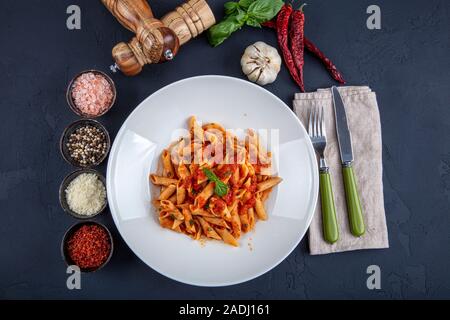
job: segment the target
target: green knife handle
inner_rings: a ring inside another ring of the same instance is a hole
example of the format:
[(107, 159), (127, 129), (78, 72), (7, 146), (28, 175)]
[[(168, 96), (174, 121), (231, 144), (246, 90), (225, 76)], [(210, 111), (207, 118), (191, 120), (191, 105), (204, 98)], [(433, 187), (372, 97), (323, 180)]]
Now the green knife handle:
[(320, 183), (321, 205), (322, 213), (323, 227), (324, 239), (329, 243), (335, 243), (339, 238), (339, 233), (337, 221), (333, 194), (330, 175), (328, 170), (321, 170), (320, 175)]
[(358, 194), (356, 182), (351, 163), (343, 167), (343, 175), (344, 185), (346, 197), (347, 208), (351, 233), (355, 236), (360, 237), (365, 233), (365, 227), (362, 212), (360, 201)]

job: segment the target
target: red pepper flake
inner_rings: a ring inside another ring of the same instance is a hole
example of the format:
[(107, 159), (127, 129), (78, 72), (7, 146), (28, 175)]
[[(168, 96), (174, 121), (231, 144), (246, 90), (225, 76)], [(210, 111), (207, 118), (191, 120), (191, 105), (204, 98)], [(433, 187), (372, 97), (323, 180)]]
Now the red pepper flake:
[(72, 234), (67, 243), (67, 251), (70, 258), (76, 265), (83, 269), (92, 268), (97, 268), (103, 264), (107, 259), (111, 250), (110, 239), (108, 234), (105, 229), (97, 225), (84, 225)]

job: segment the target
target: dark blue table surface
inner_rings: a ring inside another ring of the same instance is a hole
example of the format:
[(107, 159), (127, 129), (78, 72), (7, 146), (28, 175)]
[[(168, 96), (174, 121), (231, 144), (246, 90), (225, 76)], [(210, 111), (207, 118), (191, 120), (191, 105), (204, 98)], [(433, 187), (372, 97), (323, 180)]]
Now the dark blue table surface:
[[(73, 169), (62, 160), (57, 146), (63, 128), (77, 118), (69, 109), (65, 100), (66, 84), (78, 71), (92, 68), (108, 71), (111, 47), (118, 42), (129, 39), (131, 34), (119, 25), (99, 1), (85, 0), (3, 1), (0, 5), (0, 95), (1, 116), (0, 135), (1, 156), (0, 162), (0, 298), (281, 298), (294, 299), (327, 298), (450, 298), (450, 107), (450, 39), (450, 2), (446, 0), (358, 1), (345, 0), (339, 1), (308, 0), (306, 33), (339, 65), (351, 85), (369, 85), (377, 94), (383, 130), (383, 180), (390, 249), (351, 252), (313, 257), (308, 254), (306, 237), (289, 257), (272, 271), (252, 281), (226, 288), (199, 288), (175, 282), (150, 269), (133, 254), (118, 233), (108, 212), (97, 219), (110, 226), (116, 241), (116, 251), (109, 265), (100, 272), (82, 276), (82, 290), (67, 290), (66, 285), (67, 273), (58, 248), (63, 234), (75, 221), (61, 210), (58, 200), (58, 189), (63, 177)], [(276, 40), (273, 31), (246, 28), (217, 48), (211, 48), (203, 35), (183, 47), (174, 62), (149, 67), (139, 77), (127, 78), (119, 74), (113, 76), (118, 90), (118, 100), (113, 110), (101, 119), (114, 137), (125, 118), (146, 97), (167, 84), (195, 75), (214, 74), (242, 77), (239, 61), (245, 47), (259, 39), (276, 46)], [(307, 55), (304, 76), (309, 90), (334, 84), (318, 61)], [(296, 88), (284, 67), (276, 82), (266, 88), (290, 105)], [(77, 3), (82, 9), (82, 30), (69, 31), (66, 27), (66, 7)], [(366, 9), (371, 3), (381, 6), (382, 30), (366, 29)], [(381, 267), (381, 290), (368, 290), (366, 268), (374, 264)], [(152, 0), (151, 4), (156, 15), (161, 16), (179, 4), (178, 0), (162, 1)], [(210, 0), (210, 4), (219, 19), (222, 15), (223, 1)]]

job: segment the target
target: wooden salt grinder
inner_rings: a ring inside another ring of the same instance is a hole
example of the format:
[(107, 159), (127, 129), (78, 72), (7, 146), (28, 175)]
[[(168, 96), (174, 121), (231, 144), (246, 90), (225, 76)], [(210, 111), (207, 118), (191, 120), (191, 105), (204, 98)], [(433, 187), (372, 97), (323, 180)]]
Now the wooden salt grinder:
[(179, 6), (173, 11), (168, 13), (160, 20), (154, 18), (153, 12), (146, 0), (102, 0), (103, 3), (124, 27), (137, 35), (128, 43), (121, 42), (113, 48), (112, 54), (116, 64), (113, 69), (118, 68), (125, 74), (129, 76), (137, 75), (145, 64), (161, 63), (173, 59), (178, 52), (180, 46), (199, 35), (210, 27), (215, 23), (214, 15), (205, 0), (189, 0)]

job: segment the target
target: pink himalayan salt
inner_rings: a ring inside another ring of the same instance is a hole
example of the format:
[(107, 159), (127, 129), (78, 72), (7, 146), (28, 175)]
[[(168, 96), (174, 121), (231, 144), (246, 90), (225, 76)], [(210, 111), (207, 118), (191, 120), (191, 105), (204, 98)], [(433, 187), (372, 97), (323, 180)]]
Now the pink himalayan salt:
[(114, 94), (110, 84), (104, 76), (91, 72), (87, 72), (76, 78), (72, 87), (72, 96), (75, 106), (84, 114), (92, 116), (98, 116), (107, 110), (110, 106), (112, 102)]

